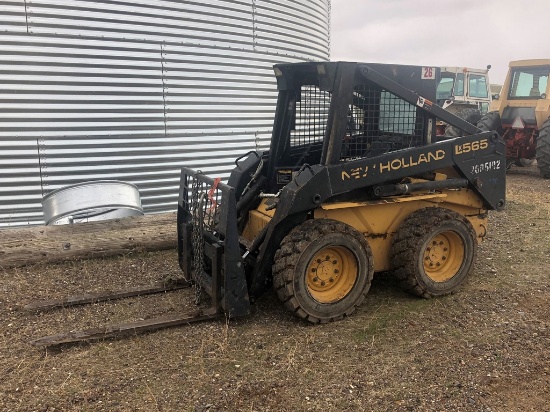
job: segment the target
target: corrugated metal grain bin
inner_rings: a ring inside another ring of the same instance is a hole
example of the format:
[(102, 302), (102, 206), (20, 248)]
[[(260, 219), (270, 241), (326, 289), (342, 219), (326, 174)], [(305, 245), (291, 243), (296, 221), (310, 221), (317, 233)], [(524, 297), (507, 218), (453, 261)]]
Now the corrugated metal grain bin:
[(208, 0), (194, 1), (156, 0), (118, 1), (52, 0), (9, 0), (0, 3), (0, 227), (43, 224), (41, 201), (45, 195), (64, 186), (92, 180), (121, 180), (138, 186), (145, 213), (171, 211), (176, 209), (179, 168), (184, 165), (225, 178), (232, 167), (234, 158), (250, 150), (265, 149), (269, 142), (275, 105), (276, 87), (272, 69), (273, 63), (329, 59), (330, 0)]

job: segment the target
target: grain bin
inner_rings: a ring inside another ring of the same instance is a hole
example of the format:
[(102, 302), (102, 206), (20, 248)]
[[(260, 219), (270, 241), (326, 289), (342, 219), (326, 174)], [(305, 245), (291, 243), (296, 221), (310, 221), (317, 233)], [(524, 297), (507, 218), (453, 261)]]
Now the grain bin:
[(0, 227), (44, 223), (41, 205), (42, 198), (52, 191), (68, 185), (97, 180), (121, 180), (138, 186), (145, 214), (176, 210), (179, 168), (184, 165), (224, 178), (232, 167), (234, 158), (250, 150), (265, 149), (271, 132), (276, 93), (272, 69), (273, 63), (329, 59), (330, 0), (224, 0), (178, 1), (166, 0), (110, 1), (15, 0), (1, 1), (0, 28), (0, 140)]

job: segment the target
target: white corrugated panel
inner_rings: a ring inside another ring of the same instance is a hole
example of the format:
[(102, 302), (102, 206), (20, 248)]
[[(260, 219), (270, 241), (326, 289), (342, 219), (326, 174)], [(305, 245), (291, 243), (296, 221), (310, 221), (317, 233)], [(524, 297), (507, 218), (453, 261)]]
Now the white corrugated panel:
[(0, 2), (0, 165), (0, 226), (42, 223), (41, 197), (57, 188), (89, 180), (108, 179), (121, 180), (138, 185), (146, 213), (175, 210), (180, 169), (183, 165), (201, 169), (206, 173), (226, 178), (236, 158), (250, 150), (267, 148), (271, 133), (276, 95), (272, 64), (280, 62), (328, 59), (330, 0), (296, 1), (245, 0), (161, 1), (10, 0)]

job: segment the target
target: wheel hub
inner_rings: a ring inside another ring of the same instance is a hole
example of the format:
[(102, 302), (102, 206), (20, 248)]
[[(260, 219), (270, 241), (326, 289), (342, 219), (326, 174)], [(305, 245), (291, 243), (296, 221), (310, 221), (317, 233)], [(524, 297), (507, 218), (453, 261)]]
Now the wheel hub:
[(308, 290), (312, 297), (319, 302), (324, 303), (333, 303), (343, 298), (352, 288), (357, 278), (357, 262), (355, 256), (346, 248), (338, 246), (321, 249), (311, 260), (307, 268), (306, 281)]
[(461, 266), (464, 256), (464, 244), (461, 238), (454, 232), (445, 232), (435, 235), (427, 244), (424, 252), (423, 261), (424, 269), (427, 275), (433, 280), (437, 282), (443, 282), (451, 278), (457, 273)]
[(448, 257), (449, 253), (449, 245), (446, 239), (442, 236), (438, 236), (439, 239), (432, 241), (431, 246), (426, 247), (425, 258), (426, 264), (431, 268), (440, 266), (445, 263)]
[(328, 254), (321, 258), (316, 258), (312, 263), (310, 273), (312, 287), (313, 287), (317, 290), (322, 290), (330, 288), (332, 283), (337, 282), (341, 276), (341, 261), (338, 260), (338, 257), (333, 254)]

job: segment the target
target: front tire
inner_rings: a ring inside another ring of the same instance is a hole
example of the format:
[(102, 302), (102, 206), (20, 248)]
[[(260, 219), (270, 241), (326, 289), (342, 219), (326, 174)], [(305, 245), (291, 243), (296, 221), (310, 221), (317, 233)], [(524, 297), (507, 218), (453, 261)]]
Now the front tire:
[(477, 248), (475, 231), (467, 219), (461, 215), (451, 210), (431, 207), (418, 210), (412, 213), (399, 228), (394, 238), (392, 246), (392, 255), (394, 263), (394, 273), (403, 288), (414, 294), (426, 298), (445, 295), (452, 293), (459, 287), (470, 272), (476, 259)]
[(283, 301), (285, 306), (299, 317), (314, 323), (324, 323), (341, 319), (353, 313), (364, 299), (369, 289), (373, 276), (373, 255), (371, 249), (364, 236), (347, 224), (329, 219), (316, 219), (306, 221), (293, 229), (283, 240), (280, 248), (276, 253), (273, 268), (273, 283), (279, 298)]
[(550, 117), (543, 124), (539, 131), (536, 148), (536, 158), (538, 166), (540, 172), (544, 178), (550, 178)]
[[(473, 125), (477, 125), (481, 118), (481, 114), (479, 110), (475, 108), (465, 108), (456, 112), (456, 116), (464, 120)], [(449, 138), (461, 137), (465, 135), (465, 132), (454, 126), (447, 124), (445, 128), (445, 136)]]

